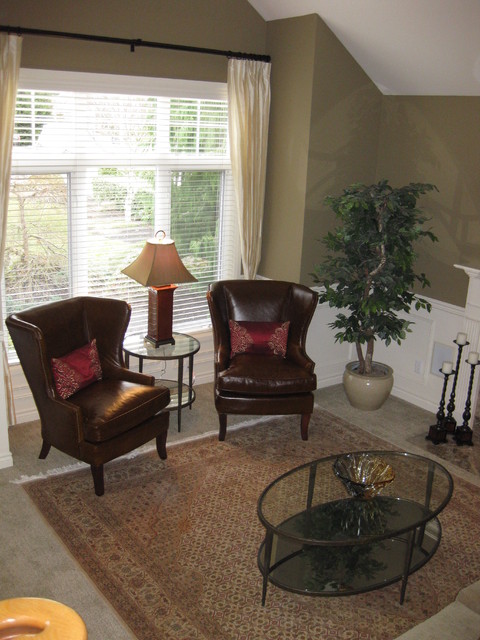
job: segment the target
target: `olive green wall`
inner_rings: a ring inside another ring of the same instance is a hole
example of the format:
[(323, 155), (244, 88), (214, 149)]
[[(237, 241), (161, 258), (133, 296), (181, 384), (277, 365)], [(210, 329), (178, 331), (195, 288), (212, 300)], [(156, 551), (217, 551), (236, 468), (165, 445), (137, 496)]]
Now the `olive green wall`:
[[(0, 0), (0, 24), (200, 46), (210, 48), (271, 54), (272, 58), (272, 97), (262, 258), (259, 273), (268, 277), (289, 279), (311, 284), (310, 273), (322, 254), (321, 236), (334, 224), (333, 215), (322, 205), (324, 194), (338, 193), (346, 183), (388, 178), (395, 187), (411, 181), (434, 182), (440, 193), (423, 198), (419, 204), (431, 215), (433, 229), (441, 241), (433, 246), (426, 242), (419, 246), (419, 266), (433, 282), (428, 296), (463, 307), (468, 282), (464, 273), (452, 267), (455, 262), (480, 267), (480, 97), (411, 97), (383, 96), (317, 15), (265, 23), (246, 0), (31, 0)], [(194, 79), (226, 82), (227, 58), (139, 47), (132, 54), (127, 46), (100, 44), (25, 35), (21, 65), (27, 67)]]
[(262, 276), (312, 283), (310, 274), (323, 249), (319, 240), (333, 224), (333, 214), (322, 205), (324, 196), (353, 181), (373, 181), (375, 176), (377, 143), (380, 121), (381, 94), (317, 14), (267, 23), (267, 49), (272, 58), (272, 98), (262, 257), (259, 270)]
[(267, 173), (261, 261), (259, 267), (259, 274), (272, 278), (299, 281), (303, 248), (303, 240), (310, 137), (310, 126), (315, 48), (315, 20), (310, 16), (289, 20), (282, 20), (268, 23), (267, 36), (267, 48), (272, 58), (271, 83), (272, 99), (270, 115), (269, 144), (267, 162)]
[(455, 268), (454, 264), (480, 267), (480, 97), (383, 96), (317, 15), (298, 18), (267, 23), (267, 50), (272, 56), (272, 98), (263, 248), (259, 272), (266, 277), (291, 279), (312, 285), (310, 273), (325, 251), (320, 240), (334, 224), (333, 214), (322, 204), (326, 193), (339, 193), (344, 186), (354, 181), (369, 182), (387, 178), (393, 186), (401, 186), (410, 182), (432, 182), (440, 191), (423, 197), (418, 204), (432, 220), (429, 224), (440, 240), (434, 244), (426, 240), (417, 246), (417, 270), (425, 272), (432, 286), (422, 292), (429, 297), (460, 306), (465, 305), (468, 280), (463, 271)]
[[(0, 0), (0, 24), (132, 39), (254, 53), (265, 53), (266, 23), (246, 0), (141, 0)], [(181, 78), (227, 82), (227, 59), (223, 57), (140, 47), (133, 54), (128, 46), (96, 43), (26, 35), (24, 39), (22, 54), (22, 66), (26, 67), (116, 74)]]
[(388, 178), (393, 186), (400, 186), (409, 182), (430, 182), (436, 185), (439, 192), (423, 196), (418, 205), (431, 217), (430, 226), (440, 240), (437, 244), (425, 241), (416, 249), (419, 256), (417, 266), (419, 271), (424, 271), (431, 282), (431, 287), (423, 292), (430, 297), (461, 306), (465, 305), (468, 279), (463, 271), (453, 267), (454, 263), (480, 268), (480, 97), (414, 97), (384, 96), (383, 101), (383, 113), (377, 173), (377, 179)]
[(353, 182), (372, 182), (375, 177), (382, 97), (380, 92), (322, 20), (315, 16), (316, 42), (313, 81), (313, 95), (311, 112), (309, 157), (300, 281), (308, 285), (312, 284), (311, 273), (315, 264), (319, 262), (324, 254), (324, 247), (320, 240), (335, 223), (334, 213), (323, 205), (325, 195), (340, 192), (344, 186)]

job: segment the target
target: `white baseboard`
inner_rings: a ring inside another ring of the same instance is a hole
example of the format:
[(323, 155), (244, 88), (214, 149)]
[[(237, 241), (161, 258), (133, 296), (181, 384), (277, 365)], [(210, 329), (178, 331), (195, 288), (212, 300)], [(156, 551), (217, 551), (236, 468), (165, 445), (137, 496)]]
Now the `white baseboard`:
[(7, 452), (0, 455), (0, 469), (8, 468), (9, 467), (13, 466), (13, 460), (12, 456), (10, 452)]

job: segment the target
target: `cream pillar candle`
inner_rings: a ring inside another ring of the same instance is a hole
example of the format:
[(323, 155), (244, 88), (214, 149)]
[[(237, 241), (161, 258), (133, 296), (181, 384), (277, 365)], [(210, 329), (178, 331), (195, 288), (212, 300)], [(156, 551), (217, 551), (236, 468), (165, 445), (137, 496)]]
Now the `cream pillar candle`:
[(444, 363), (443, 361), (442, 370), (441, 368), (442, 373), (447, 374), (451, 374), (453, 370), (453, 364), (454, 363), (445, 361)]
[(479, 357), (479, 353), (477, 352), (470, 352), (468, 355), (467, 362), (468, 360), (468, 364), (474, 365), (478, 364)]

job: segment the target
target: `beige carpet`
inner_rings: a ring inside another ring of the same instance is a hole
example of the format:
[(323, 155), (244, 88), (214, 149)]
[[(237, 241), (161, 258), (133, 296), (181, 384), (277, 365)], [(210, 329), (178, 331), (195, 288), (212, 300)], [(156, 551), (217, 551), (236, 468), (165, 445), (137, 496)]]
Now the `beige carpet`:
[(261, 606), (261, 578), (257, 565), (257, 551), (265, 533), (256, 514), (257, 497), (268, 483), (289, 468), (321, 456), (352, 450), (393, 448), (389, 444), (327, 413), (318, 411), (313, 415), (309, 442), (300, 441), (297, 417), (269, 419), (248, 428), (230, 431), (222, 444), (215, 437), (169, 447), (169, 459), (162, 463), (154, 452), (109, 464), (105, 497), (95, 497), (88, 469), (27, 483), (24, 488), (73, 555), (140, 640), (159, 638), (167, 640), (315, 640), (336, 638), (362, 640), (390, 640), (451, 603), (460, 589), (478, 579), (480, 568), (478, 541), (480, 537), (480, 489), (456, 477), (453, 498), (440, 516), (444, 534), (438, 552), (426, 566), (410, 577), (404, 605), (399, 604), (399, 583), (370, 593), (346, 597), (318, 598), (299, 596), (269, 585), (266, 607)]
[[(430, 454), (438, 457), (468, 472), (476, 475), (480, 477), (480, 419), (477, 417), (472, 424), (472, 445), (457, 445), (452, 434), (448, 434), (446, 443), (433, 444), (431, 440), (426, 440), (423, 434), (417, 434), (407, 438), (407, 442), (424, 450), (426, 454)], [(429, 425), (425, 426), (425, 434), (429, 433)]]

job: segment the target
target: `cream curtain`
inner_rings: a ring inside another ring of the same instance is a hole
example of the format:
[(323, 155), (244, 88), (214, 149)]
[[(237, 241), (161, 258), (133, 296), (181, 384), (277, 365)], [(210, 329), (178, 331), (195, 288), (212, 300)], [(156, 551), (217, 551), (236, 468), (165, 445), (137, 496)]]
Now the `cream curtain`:
[[(10, 179), (12, 146), (13, 140), (15, 106), (22, 45), (22, 39), (16, 36), (4, 34), (0, 34), (0, 216), (1, 226), (0, 249), (0, 274), (3, 274), (6, 229)], [(15, 422), (11, 384), (5, 344), (2, 339), (2, 352), (5, 395), (6, 399), (7, 417), (10, 425)], [(3, 335), (4, 329), (2, 314), (0, 306), (1, 335)]]
[(230, 59), (228, 66), (228, 87), (229, 129), (232, 170), (235, 189), (240, 234), (243, 271), (246, 279), (255, 279), (261, 255), (262, 228), (264, 204), (267, 147), (270, 104), (270, 63), (241, 59)]

